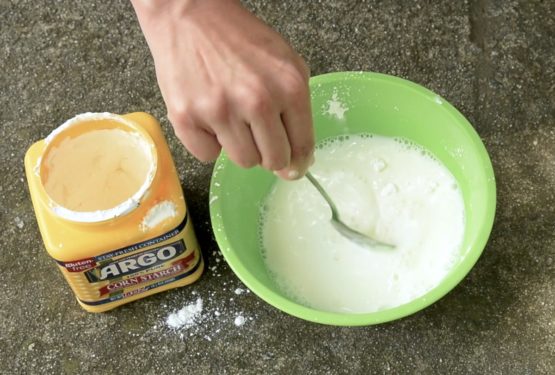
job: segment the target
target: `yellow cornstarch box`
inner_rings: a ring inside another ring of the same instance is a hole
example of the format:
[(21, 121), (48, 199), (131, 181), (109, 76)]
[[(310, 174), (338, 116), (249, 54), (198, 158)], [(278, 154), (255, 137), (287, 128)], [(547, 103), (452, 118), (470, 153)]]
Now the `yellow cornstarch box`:
[(198, 279), (203, 271), (204, 265), (175, 167), (159, 123), (147, 113), (134, 113), (121, 116), (109, 113), (85, 113), (72, 118), (53, 131), (48, 137), (32, 145), (25, 156), (26, 175), (38, 224), (47, 252), (53, 258), (84, 309), (91, 312), (102, 312), (155, 293), (190, 284)]

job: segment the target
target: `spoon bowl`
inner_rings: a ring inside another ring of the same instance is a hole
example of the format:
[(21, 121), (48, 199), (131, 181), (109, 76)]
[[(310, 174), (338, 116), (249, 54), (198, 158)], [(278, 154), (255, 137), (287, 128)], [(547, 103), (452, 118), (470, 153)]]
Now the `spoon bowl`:
[(346, 238), (368, 249), (387, 248), (392, 249), (396, 246), (379, 241), (354, 229), (345, 224), (340, 218), (339, 213), (335, 204), (331, 198), (313, 175), (308, 170), (305, 176), (322, 196), (329, 206), (332, 214), (331, 218), (331, 222), (335, 229)]

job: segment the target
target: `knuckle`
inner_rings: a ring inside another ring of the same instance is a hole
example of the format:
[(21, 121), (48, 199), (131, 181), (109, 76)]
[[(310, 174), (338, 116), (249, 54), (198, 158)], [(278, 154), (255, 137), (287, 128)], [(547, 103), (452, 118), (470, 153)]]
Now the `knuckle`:
[(262, 115), (266, 114), (271, 110), (272, 102), (270, 94), (260, 79), (251, 79), (250, 81), (239, 88), (240, 103), (243, 105), (245, 110), (248, 115)]
[(225, 94), (221, 91), (215, 91), (208, 95), (203, 96), (198, 98), (195, 103), (195, 107), (199, 116), (205, 119), (209, 122), (215, 122), (220, 123), (226, 121), (228, 116), (228, 109), (227, 100)]
[(295, 104), (303, 102), (308, 96), (308, 86), (307, 82), (302, 75), (298, 72), (294, 72), (284, 77), (283, 81), (282, 79), (283, 90), (289, 102)]
[(256, 158), (252, 156), (244, 155), (237, 155), (234, 159), (235, 163), (244, 168), (250, 168), (255, 166), (259, 164), (259, 160)]
[(264, 157), (262, 161), (262, 165), (265, 169), (272, 170), (280, 170), (287, 167), (289, 164), (289, 159), (286, 154), (280, 155), (275, 154), (277, 155), (271, 155), (267, 157)]
[(278, 171), (283, 169), (287, 167), (289, 163), (274, 161), (269, 161), (267, 162), (263, 162), (262, 164), (263, 168), (272, 171)]
[(226, 151), (233, 162), (239, 166), (245, 168), (250, 168), (255, 166), (260, 163), (260, 155), (255, 150), (249, 151), (244, 150), (246, 149), (239, 148), (230, 148), (226, 149)]
[(300, 144), (292, 148), (292, 158), (296, 160), (301, 159), (306, 159), (310, 157), (310, 156), (313, 152), (315, 145), (314, 140), (310, 140), (302, 144)]
[(191, 121), (190, 120), (190, 108), (183, 103), (172, 103), (168, 104), (167, 108), (167, 112), (168, 118), (174, 127), (185, 127), (190, 126)]
[(258, 115), (258, 116), (267, 114), (269, 112), (271, 105), (271, 101), (268, 95), (264, 93), (257, 92), (248, 99), (245, 104), (247, 113), (253, 115)]
[(263, 78), (257, 75), (253, 74), (249, 77), (248, 77), (244, 80), (244, 84), (249, 92), (251, 93), (258, 94), (263, 94), (266, 90), (266, 86)]
[(187, 134), (193, 131), (196, 125), (191, 119), (187, 113), (173, 112), (168, 112), (168, 118), (170, 121), (176, 137), (184, 144), (187, 138)]
[(293, 82), (285, 88), (285, 93), (289, 101), (293, 104), (299, 105), (305, 101), (308, 96), (308, 91), (306, 87), (295, 82)]

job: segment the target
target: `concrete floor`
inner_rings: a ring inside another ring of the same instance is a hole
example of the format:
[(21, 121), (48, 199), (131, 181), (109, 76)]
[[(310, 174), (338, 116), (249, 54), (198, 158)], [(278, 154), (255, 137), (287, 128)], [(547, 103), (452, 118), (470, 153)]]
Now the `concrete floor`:
[[(555, 374), (555, 105), (555, 2), (549, 1), (366, 1), (246, 1), (249, 8), (285, 35), (306, 58), (314, 74), (345, 70), (369, 70), (396, 75), (422, 84), (448, 99), (471, 121), (482, 138), (492, 158), (498, 185), (498, 208), (492, 235), (484, 254), (466, 279), (443, 299), (418, 314), (389, 324), (360, 328), (340, 328), (311, 324), (281, 313), (251, 293), (235, 294), (241, 283), (218, 255), (208, 220), (208, 188), (211, 166), (194, 161), (177, 142), (168, 124), (149, 52), (128, 1), (62, 1), (0, 0), (0, 26), (0, 220), (3, 230), (0, 242), (0, 374), (122, 374), (129, 373), (354, 374), (387, 373), (458, 374)], [(164, 293), (98, 316), (82, 311), (42, 246), (23, 174), (23, 156), (29, 145), (75, 114), (90, 111), (130, 112), (140, 110), (149, 112), (163, 121), (209, 268), (196, 285)], [(201, 297), (204, 303), (205, 320), (188, 330), (173, 332), (163, 326), (168, 314)], [(248, 320), (237, 328), (233, 320), (240, 315)]]

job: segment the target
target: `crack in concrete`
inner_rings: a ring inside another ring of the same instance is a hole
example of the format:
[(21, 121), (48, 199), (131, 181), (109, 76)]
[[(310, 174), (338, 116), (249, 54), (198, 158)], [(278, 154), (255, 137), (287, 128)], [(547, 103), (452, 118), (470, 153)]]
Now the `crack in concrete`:
[(483, 51), (485, 47), (486, 21), (485, 11), (487, 0), (470, 0), (469, 5), (469, 15), (470, 31), (469, 40), (473, 43)]
[(491, 93), (488, 83), (494, 76), (490, 56), (490, 51), (487, 42), (487, 37), (489, 33), (487, 10), (490, 0), (469, 0), (468, 16), (470, 28), (469, 39), (479, 50), (478, 54), (475, 61), (475, 81), (474, 85), (475, 111), (474, 110), (476, 121), (475, 125), (482, 137), (493, 130), (488, 125), (491, 119), (489, 113), (486, 109)]

